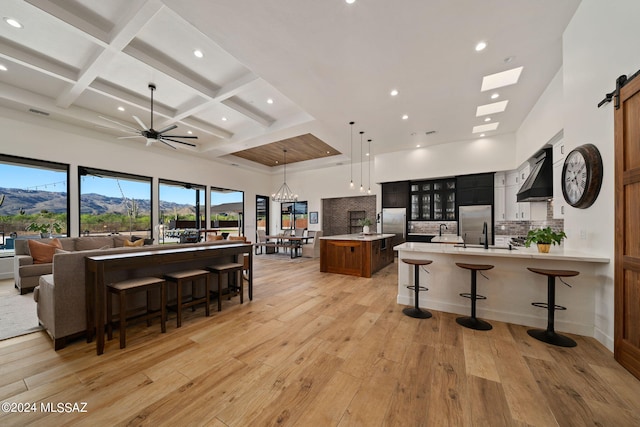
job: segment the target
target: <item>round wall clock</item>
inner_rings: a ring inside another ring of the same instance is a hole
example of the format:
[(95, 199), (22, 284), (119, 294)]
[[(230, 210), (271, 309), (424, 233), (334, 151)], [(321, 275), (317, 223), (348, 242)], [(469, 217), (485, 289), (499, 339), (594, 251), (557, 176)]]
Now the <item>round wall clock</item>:
[(583, 209), (591, 206), (597, 198), (602, 184), (603, 166), (600, 154), (596, 146), (592, 144), (585, 144), (571, 151), (566, 157), (562, 171), (562, 190), (564, 198), (568, 204), (574, 207)]

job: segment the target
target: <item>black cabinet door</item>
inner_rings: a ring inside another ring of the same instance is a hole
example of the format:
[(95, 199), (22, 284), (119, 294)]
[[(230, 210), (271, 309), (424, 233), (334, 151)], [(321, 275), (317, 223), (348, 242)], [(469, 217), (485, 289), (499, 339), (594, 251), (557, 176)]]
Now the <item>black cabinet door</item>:
[(407, 208), (409, 204), (409, 181), (402, 181), (400, 182), (382, 183), (382, 208)]
[(460, 176), (456, 179), (457, 196), (458, 205), (477, 205), (494, 204), (494, 173), (486, 173), (484, 174), (479, 174)]

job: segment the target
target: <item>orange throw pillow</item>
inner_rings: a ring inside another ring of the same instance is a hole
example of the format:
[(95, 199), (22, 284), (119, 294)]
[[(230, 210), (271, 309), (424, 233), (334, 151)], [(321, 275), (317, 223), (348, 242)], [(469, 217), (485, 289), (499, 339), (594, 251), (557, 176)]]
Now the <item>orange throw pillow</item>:
[(59, 239), (55, 238), (48, 243), (44, 243), (36, 240), (28, 240), (29, 250), (35, 264), (51, 263), (54, 255), (57, 249), (63, 249)]
[(127, 247), (140, 247), (144, 245), (144, 239), (139, 239), (133, 242), (132, 242), (128, 240), (124, 240), (124, 246)]

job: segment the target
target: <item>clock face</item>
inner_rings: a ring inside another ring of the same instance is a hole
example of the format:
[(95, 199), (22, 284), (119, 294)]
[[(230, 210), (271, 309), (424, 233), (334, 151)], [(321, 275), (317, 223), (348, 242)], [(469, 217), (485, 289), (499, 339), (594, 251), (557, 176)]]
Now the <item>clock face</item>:
[(586, 189), (587, 177), (587, 168), (584, 156), (579, 151), (574, 151), (567, 157), (565, 165), (566, 166), (563, 178), (564, 193), (566, 194), (567, 202), (574, 205), (578, 202), (583, 195)]
[(596, 199), (600, 190), (602, 181), (602, 160), (598, 149), (592, 144), (585, 144), (571, 151), (565, 160), (562, 172), (562, 189), (563, 195), (568, 204), (577, 208), (586, 208), (592, 205)]

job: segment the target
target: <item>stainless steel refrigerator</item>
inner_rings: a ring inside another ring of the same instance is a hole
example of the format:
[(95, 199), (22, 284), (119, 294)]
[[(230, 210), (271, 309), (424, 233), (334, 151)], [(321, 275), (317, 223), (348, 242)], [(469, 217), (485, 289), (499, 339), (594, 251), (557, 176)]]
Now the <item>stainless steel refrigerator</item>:
[(460, 206), (458, 220), (459, 234), (464, 240), (466, 244), (484, 244), (483, 225), (487, 223), (488, 244), (493, 245), (492, 205), (476, 205), (474, 206)]
[(389, 234), (395, 234), (393, 241), (394, 246), (402, 243), (406, 241), (406, 208), (384, 208), (382, 211), (382, 233)]

